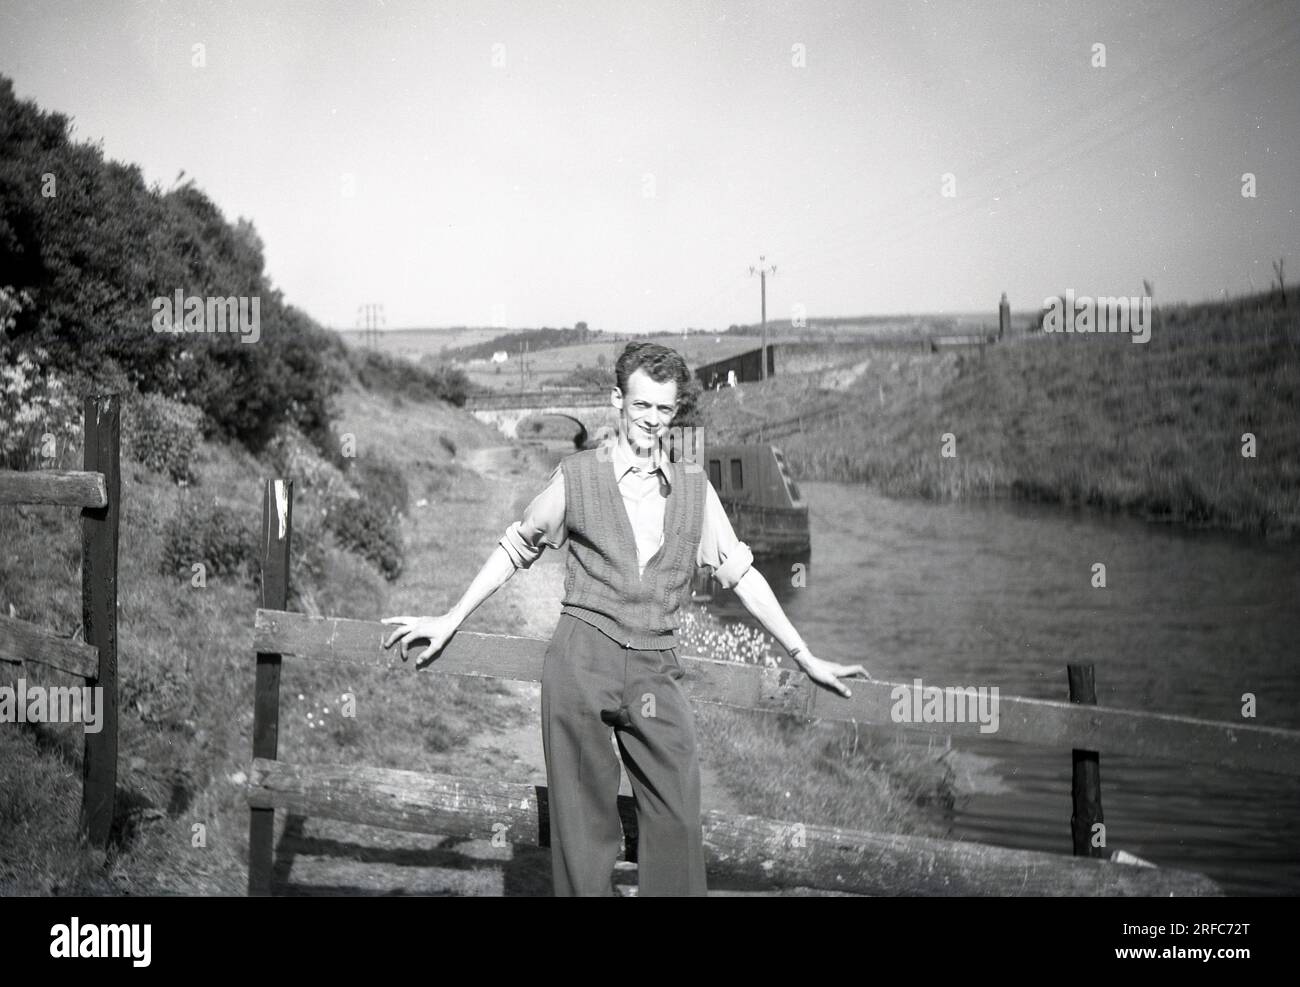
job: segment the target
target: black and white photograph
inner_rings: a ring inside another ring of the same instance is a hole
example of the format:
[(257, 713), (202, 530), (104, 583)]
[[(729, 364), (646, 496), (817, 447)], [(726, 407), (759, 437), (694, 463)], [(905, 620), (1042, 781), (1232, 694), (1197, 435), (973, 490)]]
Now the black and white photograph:
[[(1250, 963), (1253, 931), (1232, 903), (1300, 895), (1300, 5), (1293, 0), (700, 0), (329, 0), (0, 0), (0, 899), (428, 898), (433, 897), (791, 897), (967, 899), (960, 916), (1015, 899), (1029, 949), (1034, 911), (1068, 899), (1132, 919), (1096, 921), (1085, 937), (1096, 958)], [(88, 905), (37, 931), (39, 955), (149, 966), (149, 926), (114, 929)], [(867, 901), (834, 913), (857, 922), (885, 912)], [(1174, 898), (1166, 921), (1134, 901)]]

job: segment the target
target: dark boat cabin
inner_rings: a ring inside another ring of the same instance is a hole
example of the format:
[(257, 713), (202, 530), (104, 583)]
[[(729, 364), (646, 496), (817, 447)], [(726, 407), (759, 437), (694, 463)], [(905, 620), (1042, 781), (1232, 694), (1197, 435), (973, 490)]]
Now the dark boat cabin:
[(738, 537), (749, 545), (756, 555), (778, 555), (807, 553), (810, 548), (808, 508), (796, 482), (789, 475), (784, 457), (778, 447), (768, 444), (711, 445), (706, 442), (701, 460)]
[(789, 477), (783, 454), (778, 448), (769, 444), (727, 445), (706, 445), (704, 449), (704, 462), (709, 480), (720, 497), (758, 506), (793, 508), (806, 507), (796, 482)]

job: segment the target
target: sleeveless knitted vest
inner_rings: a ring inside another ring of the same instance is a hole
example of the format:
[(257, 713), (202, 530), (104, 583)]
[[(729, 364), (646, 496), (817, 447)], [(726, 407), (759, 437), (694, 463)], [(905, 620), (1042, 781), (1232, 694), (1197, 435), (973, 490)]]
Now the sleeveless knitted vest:
[(634, 533), (607, 453), (594, 449), (573, 454), (562, 461), (566, 500), (565, 521), (569, 537), (562, 610), (596, 627), (623, 646), (641, 650), (665, 650), (677, 646), (678, 611), (683, 599), (688, 598), (702, 531), (706, 490), (704, 474), (699, 465), (688, 461), (666, 463), (671, 472), (670, 492), (665, 504), (664, 542), (640, 576)]

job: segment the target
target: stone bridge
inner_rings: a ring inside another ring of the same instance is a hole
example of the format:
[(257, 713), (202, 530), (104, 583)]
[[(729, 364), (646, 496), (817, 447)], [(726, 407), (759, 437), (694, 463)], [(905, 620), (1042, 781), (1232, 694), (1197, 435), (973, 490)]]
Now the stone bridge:
[(520, 438), (519, 425), (529, 419), (545, 416), (555, 416), (570, 419), (577, 427), (577, 444), (581, 446), (604, 425), (617, 428), (618, 414), (611, 404), (608, 390), (573, 389), (547, 389), (471, 396), (463, 406), (479, 420), (495, 426), (509, 439)]

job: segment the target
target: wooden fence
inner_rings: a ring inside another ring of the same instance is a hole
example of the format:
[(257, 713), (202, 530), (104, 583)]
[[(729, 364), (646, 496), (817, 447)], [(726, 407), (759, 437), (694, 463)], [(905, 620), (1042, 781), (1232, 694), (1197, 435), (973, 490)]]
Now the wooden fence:
[(100, 730), (85, 735), (81, 824), (91, 845), (103, 848), (108, 842), (114, 814), (117, 767), (118, 719), (117, 694), (117, 576), (120, 494), (119, 451), (119, 398), (115, 395), (86, 398), (84, 405), (84, 470), (0, 471), (0, 504), (38, 504), (80, 507), (82, 524), (82, 620), (84, 643), (65, 638), (27, 621), (0, 615), (0, 661), (44, 666), (84, 678), (86, 686), (99, 688)]
[[(1075, 856), (1008, 849), (966, 842), (858, 831), (710, 811), (703, 813), (705, 847), (710, 873), (752, 881), (881, 895), (1213, 895), (1221, 890), (1205, 875), (1098, 860), (1087, 840), (1092, 823), (1100, 820), (1098, 752), (1293, 774), (1300, 771), (1300, 732), (1089, 705), (1091, 677), (1086, 665), (1070, 667), (1071, 703), (1000, 696), (998, 733), (982, 734), (978, 722), (893, 723), (891, 712), (899, 685), (854, 680), (851, 699), (813, 686), (802, 672), (686, 657), (683, 683), (692, 701), (823, 720), (912, 729), (938, 735), (984, 737), (1071, 750), (1075, 769)], [(263, 590), (253, 627), (257, 666), (253, 758), (247, 790), (251, 813), (249, 894), (271, 894), (274, 810), (396, 829), (490, 840), (504, 823), (516, 842), (549, 846), (546, 787), (360, 766), (292, 763), (278, 759), (279, 674), (283, 658), (385, 667), (400, 659), (382, 645), (391, 628), (377, 621), (312, 617), (285, 611), (292, 520), (292, 482), (274, 479), (266, 485), (262, 531)], [(460, 630), (429, 669), (432, 673), (538, 682), (548, 641)], [(620, 797), (626, 859), (635, 860), (636, 822), (632, 800)]]

